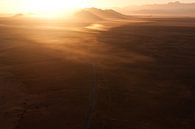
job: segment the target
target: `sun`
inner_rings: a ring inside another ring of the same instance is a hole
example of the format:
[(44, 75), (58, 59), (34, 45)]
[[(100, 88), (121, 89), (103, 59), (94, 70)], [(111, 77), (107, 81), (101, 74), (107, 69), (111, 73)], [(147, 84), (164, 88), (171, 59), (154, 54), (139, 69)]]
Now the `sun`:
[(88, 4), (88, 0), (24, 0), (23, 5), (23, 10), (26, 12), (33, 13), (42, 17), (56, 17), (64, 15), (74, 11), (80, 8), (84, 8), (89, 6)]

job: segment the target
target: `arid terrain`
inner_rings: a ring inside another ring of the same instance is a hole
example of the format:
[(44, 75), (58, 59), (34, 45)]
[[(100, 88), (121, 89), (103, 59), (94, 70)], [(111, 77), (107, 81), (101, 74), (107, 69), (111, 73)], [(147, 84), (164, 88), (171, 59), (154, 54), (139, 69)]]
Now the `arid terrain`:
[(0, 18), (0, 129), (194, 129), (195, 127), (195, 59), (195, 19), (191, 18), (187, 19), (181, 18), (157, 18), (133, 20), (113, 21), (100, 21), (94, 24), (82, 23), (66, 23), (53, 21), (35, 21), (16, 19), (12, 19)]

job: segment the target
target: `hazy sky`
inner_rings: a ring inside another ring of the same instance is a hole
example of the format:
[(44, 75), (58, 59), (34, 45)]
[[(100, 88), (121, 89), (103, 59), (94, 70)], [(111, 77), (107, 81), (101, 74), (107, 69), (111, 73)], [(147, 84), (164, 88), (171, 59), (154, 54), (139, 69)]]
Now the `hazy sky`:
[[(89, 5), (100, 8), (102, 7), (103, 8), (117, 7), (121, 7), (131, 5), (144, 4), (161, 3), (166, 3), (176, 1), (174, 0), (82, 0), (84, 1), (88, 1)], [(22, 9), (21, 4), (22, 6), (22, 2), (27, 1), (34, 1), (32, 0), (0, 0), (0, 13), (5, 12), (20, 12)], [(195, 3), (195, 0), (180, 0), (180, 2), (184, 2), (186, 3), (190, 2), (191, 3)], [(72, 3), (77, 3), (77, 0), (63, 0), (66, 1), (72, 1)], [(43, 0), (38, 0), (41, 1)]]
[[(96, 2), (93, 2), (97, 4), (97, 5), (101, 5), (101, 3), (103, 3), (102, 5), (105, 4), (105, 6), (110, 6), (108, 7), (112, 6), (110, 7), (119, 6), (135, 5), (147, 4), (160, 3), (164, 3), (173, 2), (177, 1), (177, 0), (91, 0)], [(195, 4), (195, 0), (178, 0), (179, 1), (182, 2), (187, 3), (185, 2), (189, 3), (193, 3), (194, 2)]]

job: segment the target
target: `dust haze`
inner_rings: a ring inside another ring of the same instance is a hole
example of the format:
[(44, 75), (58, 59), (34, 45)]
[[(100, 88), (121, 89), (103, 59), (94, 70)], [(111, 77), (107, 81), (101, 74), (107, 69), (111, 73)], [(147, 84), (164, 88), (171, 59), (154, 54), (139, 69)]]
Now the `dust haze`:
[(194, 129), (195, 111), (194, 82), (195, 72), (195, 18), (164, 18), (128, 16), (112, 10), (104, 10), (93, 8), (78, 11), (71, 21), (44, 19), (27, 18), (22, 14), (18, 14), (11, 17), (0, 17), (0, 129)]

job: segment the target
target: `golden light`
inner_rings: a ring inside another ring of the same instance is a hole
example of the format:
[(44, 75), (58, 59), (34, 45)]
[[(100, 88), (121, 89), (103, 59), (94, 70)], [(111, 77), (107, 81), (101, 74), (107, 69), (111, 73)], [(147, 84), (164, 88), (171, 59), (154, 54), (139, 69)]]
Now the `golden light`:
[(63, 15), (68, 14), (72, 12), (77, 9), (82, 8), (88, 7), (89, 6), (87, 0), (24, 0), (22, 7), (25, 12), (33, 13), (42, 17), (57, 17)]

